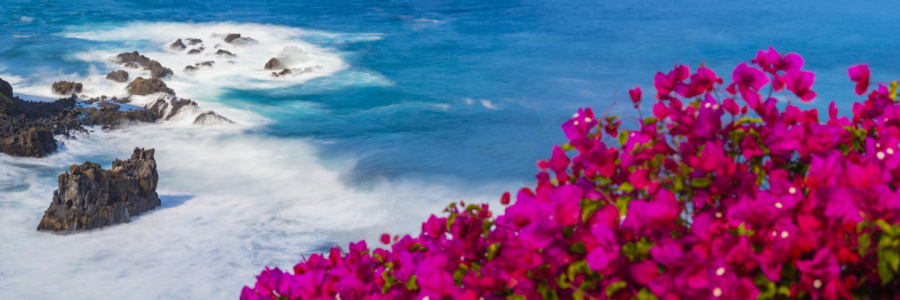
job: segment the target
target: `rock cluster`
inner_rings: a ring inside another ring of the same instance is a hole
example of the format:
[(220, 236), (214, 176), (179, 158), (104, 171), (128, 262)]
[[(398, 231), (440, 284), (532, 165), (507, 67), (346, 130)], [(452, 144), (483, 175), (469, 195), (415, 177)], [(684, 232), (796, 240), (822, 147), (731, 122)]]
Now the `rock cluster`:
[(52, 202), (38, 225), (37, 230), (61, 234), (67, 234), (101, 228), (115, 224), (130, 222), (130, 218), (158, 207), (161, 203), (156, 190), (158, 182), (157, 166), (154, 157), (154, 149), (147, 150), (135, 148), (131, 158), (123, 161), (116, 158), (109, 170), (104, 170), (97, 163), (86, 162), (81, 165), (72, 165), (69, 172), (61, 174), (58, 179), (58, 189), (54, 191)]
[(65, 81), (60, 81), (52, 83), (52, 90), (54, 94), (61, 95), (68, 95), (72, 93), (78, 93), (82, 92), (83, 87), (82, 83), (78, 83)]
[(170, 49), (177, 51), (182, 51), (186, 49), (187, 48), (185, 44), (183, 43), (181, 39), (178, 39), (178, 40), (170, 45)]
[(151, 76), (154, 78), (163, 78), (174, 74), (172, 70), (163, 66), (157, 60), (152, 60), (136, 51), (129, 53), (121, 53), (116, 56), (116, 61), (121, 64), (130, 68), (142, 68), (151, 71)]
[(272, 58), (265, 64), (264, 69), (267, 70), (276, 70), (285, 69), (285, 68), (281, 62), (276, 58)]
[(166, 86), (166, 84), (161, 80), (157, 78), (149, 78), (145, 79), (141, 77), (137, 77), (132, 82), (127, 85), (126, 89), (130, 94), (137, 95), (146, 95), (154, 93), (162, 92), (174, 95), (174, 91)]
[(129, 78), (129, 75), (127, 71), (123, 70), (116, 70), (118, 71), (113, 71), (109, 73), (106, 75), (106, 79), (118, 82), (127, 82)]

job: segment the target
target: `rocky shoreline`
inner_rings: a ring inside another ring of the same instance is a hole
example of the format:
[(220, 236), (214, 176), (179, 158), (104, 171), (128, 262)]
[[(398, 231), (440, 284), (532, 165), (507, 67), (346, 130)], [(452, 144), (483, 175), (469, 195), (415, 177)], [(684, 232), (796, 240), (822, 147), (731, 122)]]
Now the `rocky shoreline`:
[(130, 217), (152, 210), (162, 204), (156, 192), (158, 177), (154, 156), (155, 150), (135, 148), (130, 159), (124, 160), (115, 159), (110, 170), (104, 170), (97, 163), (86, 162), (80, 165), (72, 165), (69, 171), (58, 176), (58, 189), (54, 191), (52, 201), (36, 230), (62, 234), (68, 234), (101, 228), (116, 224), (130, 222)]
[[(89, 133), (85, 126), (99, 125), (105, 130), (117, 129), (131, 124), (142, 123), (151, 123), (170, 120), (180, 112), (194, 111), (195, 115), (192, 124), (199, 125), (221, 125), (235, 123), (229, 119), (210, 111), (202, 111), (195, 101), (176, 97), (175, 92), (164, 83), (163, 79), (173, 74), (172, 70), (164, 67), (157, 61), (149, 59), (136, 51), (131, 53), (123, 53), (116, 56), (114, 60), (126, 67), (142, 67), (152, 73), (150, 78), (135, 77), (126, 87), (127, 95), (121, 98), (103, 96), (80, 101), (76, 93), (80, 93), (84, 87), (82, 83), (62, 81), (55, 82), (51, 88), (54, 94), (72, 95), (52, 102), (28, 101), (14, 95), (12, 86), (0, 77), (0, 153), (26, 157), (44, 157), (58, 151), (57, 137), (73, 138), (72, 133), (78, 132)], [(131, 103), (131, 96), (161, 95), (156, 100), (135, 109), (123, 110), (123, 105)], [(123, 70), (111, 71), (107, 76), (109, 80), (124, 82), (128, 81), (128, 73)], [(204, 62), (196, 66), (212, 67), (212, 62)]]

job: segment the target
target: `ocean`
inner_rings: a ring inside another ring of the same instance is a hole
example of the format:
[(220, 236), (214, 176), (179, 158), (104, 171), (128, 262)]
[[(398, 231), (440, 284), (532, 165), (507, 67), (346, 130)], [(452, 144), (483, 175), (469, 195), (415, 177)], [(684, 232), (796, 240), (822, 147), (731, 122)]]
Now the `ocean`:
[[(803, 55), (806, 69), (816, 72), (817, 99), (803, 106), (824, 109), (834, 99), (844, 115), (857, 98), (845, 68), (856, 63), (870, 63), (873, 83), (900, 79), (900, 41), (894, 37), (900, 27), (889, 1), (871, 1), (861, 4), (813, 1), (748, 2), (704, 1), (204, 1), (185, 0), (123, 1), (1, 1), (0, 8), (0, 78), (12, 83), (17, 95), (27, 100), (53, 100), (50, 85), (59, 80), (83, 82), (86, 96), (123, 96), (125, 84), (105, 80), (106, 73), (121, 68), (109, 59), (119, 53), (137, 51), (176, 71), (166, 83), (182, 96), (237, 123), (223, 126), (194, 126), (188, 117), (108, 131), (98, 127), (63, 142), (59, 152), (45, 158), (0, 157), (0, 299), (234, 299), (266, 265), (288, 269), (307, 256), (363, 239), (376, 246), (380, 233), (415, 234), (421, 222), (453, 201), (487, 202), (500, 213), (499, 195), (533, 183), (537, 160), (549, 157), (553, 145), (565, 141), (560, 127), (580, 106), (619, 115), (633, 128), (637, 114), (627, 101), (627, 89), (642, 86), (648, 112), (654, 72), (670, 70), (674, 64), (707, 65), (728, 81), (733, 67), (769, 47)], [(66, 237), (35, 231), (57, 185), (57, 176), (76, 164), (91, 160), (108, 169), (115, 158), (127, 158), (134, 147), (156, 148), (161, 207), (133, 218), (132, 222)], [(207, 52), (192, 56), (168, 48), (178, 38), (201, 38), (209, 51), (219, 44), (238, 55), (227, 60)], [(295, 76), (274, 78), (262, 67), (268, 59), (280, 55), (312, 69)], [(223, 35), (237, 32), (258, 42), (241, 46), (224, 44)], [(216, 59), (213, 68), (184, 73), (183, 66)], [(146, 74), (130, 70), (132, 78)]]

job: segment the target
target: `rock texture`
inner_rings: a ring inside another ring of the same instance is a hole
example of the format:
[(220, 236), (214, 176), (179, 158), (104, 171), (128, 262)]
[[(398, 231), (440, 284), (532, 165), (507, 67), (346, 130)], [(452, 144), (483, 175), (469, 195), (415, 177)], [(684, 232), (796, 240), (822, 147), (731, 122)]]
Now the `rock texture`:
[(267, 70), (280, 70), (285, 68), (281, 62), (276, 58), (272, 58), (265, 64), (264, 69)]
[(229, 119), (217, 114), (213, 111), (209, 111), (202, 114), (198, 115), (195, 119), (193, 123), (195, 125), (220, 125), (233, 124), (234, 122)]
[(151, 77), (156, 78), (163, 78), (170, 75), (174, 75), (172, 70), (161, 65), (158, 61), (152, 60), (136, 51), (129, 53), (122, 53), (117, 55), (115, 59), (118, 63), (130, 68), (141, 68), (151, 71)]
[(127, 85), (126, 89), (130, 94), (137, 95), (146, 95), (154, 93), (163, 92), (174, 95), (174, 91), (166, 86), (166, 84), (161, 80), (157, 78), (151, 78), (145, 79), (141, 77), (138, 77), (133, 81)]
[(191, 38), (187, 38), (186, 41), (188, 44), (189, 45), (193, 45), (202, 44), (203, 41), (201, 39)]
[(239, 33), (231, 33), (233, 34), (228, 34), (224, 39), (224, 40), (226, 43), (230, 43), (239, 38), (241, 38), (241, 34)]
[(195, 49), (190, 50), (187, 54), (192, 55), (200, 54), (204, 49), (202, 46), (201, 48)]
[(69, 172), (61, 174), (58, 179), (58, 189), (54, 191), (53, 199), (37, 228), (38, 231), (45, 231), (61, 234), (68, 234), (101, 228), (115, 224), (130, 222), (130, 217), (149, 211), (161, 205), (156, 189), (159, 181), (154, 156), (155, 149), (146, 150), (135, 148), (131, 158), (123, 161), (116, 158), (110, 170), (104, 170), (97, 163), (86, 162), (81, 165), (72, 165)]
[(106, 79), (118, 82), (127, 82), (129, 78), (129, 73), (124, 70), (116, 70), (118, 71), (113, 71), (109, 73), (106, 75)]
[(53, 93), (60, 95), (67, 95), (73, 93), (79, 93), (82, 91), (83, 87), (82, 83), (78, 83), (65, 81), (60, 81), (52, 83), (52, 89)]
[(220, 49), (214, 54), (216, 55), (228, 57), (232, 57), (236, 56), (236, 55), (226, 50)]
[(170, 45), (170, 49), (177, 51), (182, 51), (186, 49), (187, 48), (180, 38)]

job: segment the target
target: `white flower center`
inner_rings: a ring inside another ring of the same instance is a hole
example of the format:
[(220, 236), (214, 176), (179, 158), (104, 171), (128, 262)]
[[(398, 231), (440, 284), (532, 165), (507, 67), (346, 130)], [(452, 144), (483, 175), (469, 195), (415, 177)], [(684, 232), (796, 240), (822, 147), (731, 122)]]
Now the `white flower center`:
[(789, 233), (786, 231), (782, 231), (781, 236), (784, 240), (785, 239), (789, 236)]
[(718, 287), (714, 289), (713, 292), (714, 297), (720, 297), (722, 294), (722, 290)]
[(723, 276), (725, 272), (725, 268), (723, 267), (721, 267), (717, 269), (716, 274), (719, 276)]
[(723, 216), (721, 212), (716, 212), (715, 215), (717, 218), (721, 218)]
[(573, 118), (578, 118), (579, 116), (578, 112), (577, 114), (576, 112), (573, 116)]
[(789, 191), (790, 194), (796, 194), (797, 191), (795, 187), (790, 187), (788, 191)]
[(711, 103), (707, 103), (703, 106), (706, 108), (710, 108), (711, 107)]
[(574, 121), (574, 125), (577, 126), (579, 125), (579, 121)]
[(884, 152), (879, 151), (879, 152), (876, 153), (876, 157), (880, 160), (882, 160), (886, 157), (885, 156)]
[(776, 202), (775, 205), (776, 208), (781, 209), (783, 208), (783, 206), (781, 202)]
[(822, 287), (822, 281), (818, 279), (817, 279), (813, 281), (813, 284), (814, 288), (818, 289)]
[(887, 154), (892, 155), (894, 154), (894, 150), (891, 148), (889, 148), (886, 150)]
[(587, 117), (583, 120), (587, 123), (591, 122), (592, 119), (588, 117)]

